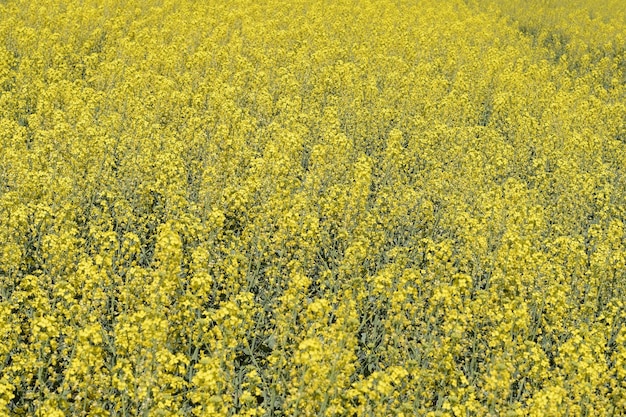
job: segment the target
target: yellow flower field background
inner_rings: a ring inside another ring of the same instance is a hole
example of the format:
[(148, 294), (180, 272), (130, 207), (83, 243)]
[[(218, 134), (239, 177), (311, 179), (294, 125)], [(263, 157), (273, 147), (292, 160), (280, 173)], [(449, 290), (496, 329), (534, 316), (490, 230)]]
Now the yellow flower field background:
[(621, 1), (489, 0), (82, 0), (4, 0), (0, 2), (0, 415), (22, 416), (626, 416), (626, 8)]

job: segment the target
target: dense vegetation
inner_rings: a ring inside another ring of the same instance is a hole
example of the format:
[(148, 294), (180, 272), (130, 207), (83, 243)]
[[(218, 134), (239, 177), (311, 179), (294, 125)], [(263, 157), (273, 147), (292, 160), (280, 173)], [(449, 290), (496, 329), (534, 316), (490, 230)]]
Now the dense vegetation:
[(626, 10), (621, 1), (471, 0), (289, 0), (182, 1), (178, 0), (7, 0), (0, 2), (0, 413), (9, 415), (224, 416), (566, 416), (626, 415), (626, 168)]

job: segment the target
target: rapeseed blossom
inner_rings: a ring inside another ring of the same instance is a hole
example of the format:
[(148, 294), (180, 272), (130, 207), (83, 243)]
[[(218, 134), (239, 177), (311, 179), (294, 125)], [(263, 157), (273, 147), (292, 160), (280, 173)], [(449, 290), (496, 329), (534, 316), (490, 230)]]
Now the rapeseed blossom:
[(626, 174), (626, 8), (619, 0), (418, 0), (175, 1), (171, 0), (7, 0), (0, 3), (0, 412), (10, 416), (494, 416), (626, 416)]

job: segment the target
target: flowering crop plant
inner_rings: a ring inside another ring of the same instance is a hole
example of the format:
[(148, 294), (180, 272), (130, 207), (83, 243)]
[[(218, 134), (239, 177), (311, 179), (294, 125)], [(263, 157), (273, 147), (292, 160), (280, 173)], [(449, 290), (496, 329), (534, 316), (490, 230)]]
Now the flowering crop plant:
[(615, 0), (0, 0), (0, 416), (237, 416), (364, 416), (626, 416), (626, 3)]

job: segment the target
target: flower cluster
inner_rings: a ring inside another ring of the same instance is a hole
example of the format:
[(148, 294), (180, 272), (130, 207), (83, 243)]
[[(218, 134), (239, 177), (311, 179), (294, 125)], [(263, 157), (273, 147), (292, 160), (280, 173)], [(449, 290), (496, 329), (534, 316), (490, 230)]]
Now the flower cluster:
[(626, 10), (621, 1), (573, 0), (335, 0), (207, 0), (0, 0), (0, 414), (18, 416), (493, 416), (626, 415)]

